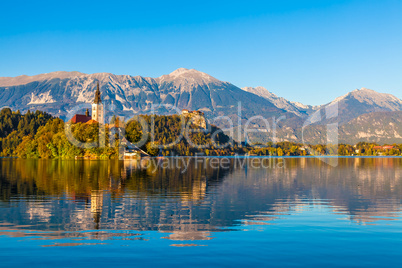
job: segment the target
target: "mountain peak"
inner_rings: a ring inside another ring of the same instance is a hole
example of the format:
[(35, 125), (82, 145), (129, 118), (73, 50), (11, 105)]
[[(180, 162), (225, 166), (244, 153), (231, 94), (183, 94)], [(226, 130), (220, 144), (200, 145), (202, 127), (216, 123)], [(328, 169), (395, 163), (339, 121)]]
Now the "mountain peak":
[[(327, 105), (331, 105), (337, 103), (343, 107), (348, 107), (349, 110), (355, 108), (356, 110), (358, 106), (362, 111), (359, 113), (361, 114), (365, 112), (388, 111), (400, 111), (402, 108), (402, 101), (393, 95), (392, 94), (382, 93), (363, 87), (363, 88), (354, 90), (342, 96), (337, 98)], [(346, 104), (349, 102), (350, 104)]]
[(206, 84), (215, 82), (219, 82), (219, 80), (203, 72), (194, 69), (180, 68), (167, 75), (164, 75), (158, 78), (160, 82), (169, 82), (174, 81), (180, 83), (204, 84)]
[(176, 77), (191, 71), (192, 70), (197, 71), (193, 69), (190, 70), (186, 68), (179, 68), (169, 74), (170, 76), (174, 76)]
[(203, 72), (193, 69), (182, 68), (178, 68), (178, 69), (169, 74), (169, 76), (175, 77), (184, 76), (201, 76), (216, 79), (211, 76)]
[(371, 89), (370, 89), (363, 87), (362, 88), (353, 90), (352, 92), (351, 90), (351, 94), (353, 92), (370, 92), (377, 93), (377, 92)]

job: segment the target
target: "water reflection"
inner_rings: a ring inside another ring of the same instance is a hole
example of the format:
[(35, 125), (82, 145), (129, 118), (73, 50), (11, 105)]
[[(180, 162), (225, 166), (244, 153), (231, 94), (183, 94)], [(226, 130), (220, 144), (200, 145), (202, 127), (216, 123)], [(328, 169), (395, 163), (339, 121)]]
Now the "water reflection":
[(300, 158), (278, 159), (273, 163), (271, 159), (257, 160), (207, 158), (203, 159), (175, 158), (137, 162), (129, 161), (59, 161), (4, 159), (0, 160), (0, 235), (55, 239), (69, 237), (77, 240), (144, 239), (143, 232), (152, 230), (167, 233), (164, 238), (174, 240), (208, 240), (213, 238), (213, 233), (217, 231), (239, 230), (247, 225), (280, 224), (287, 216), (321, 206), (329, 207), (333, 213), (356, 224), (374, 224), (379, 221), (396, 219), (401, 209), (402, 183), (402, 159), (397, 158), (355, 159), (350, 158), (340, 159), (339, 166), (334, 168), (314, 158)]

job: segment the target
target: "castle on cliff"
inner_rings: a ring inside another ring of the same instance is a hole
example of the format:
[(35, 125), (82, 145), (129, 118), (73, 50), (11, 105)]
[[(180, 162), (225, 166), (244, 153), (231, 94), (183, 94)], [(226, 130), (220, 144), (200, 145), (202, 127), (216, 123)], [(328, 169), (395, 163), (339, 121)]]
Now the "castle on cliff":
[(206, 130), (209, 128), (208, 122), (204, 115), (204, 113), (200, 111), (194, 110), (196, 111), (190, 111), (186, 109), (183, 109), (182, 112), (182, 116), (186, 117), (187, 118), (191, 121), (191, 123), (197, 126)]

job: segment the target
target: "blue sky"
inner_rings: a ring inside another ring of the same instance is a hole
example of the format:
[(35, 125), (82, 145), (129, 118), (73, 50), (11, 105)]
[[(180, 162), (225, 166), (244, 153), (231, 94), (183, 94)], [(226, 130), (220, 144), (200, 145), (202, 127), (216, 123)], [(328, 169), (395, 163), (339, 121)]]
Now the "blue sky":
[(263, 86), (280, 96), (307, 104), (320, 104), (325, 103), (356, 88), (365, 87), (402, 97), (402, 0), (366, 0), (332, 1), (328, 0), (236, 1), (125, 1), (16, 1), (1, 1), (0, 32), (0, 76), (31, 75), (56, 71), (80, 71), (86, 73), (105, 72), (156, 77), (169, 73), (180, 67), (193, 68), (207, 73), (219, 79), (230, 82), (240, 87), (249, 86)]

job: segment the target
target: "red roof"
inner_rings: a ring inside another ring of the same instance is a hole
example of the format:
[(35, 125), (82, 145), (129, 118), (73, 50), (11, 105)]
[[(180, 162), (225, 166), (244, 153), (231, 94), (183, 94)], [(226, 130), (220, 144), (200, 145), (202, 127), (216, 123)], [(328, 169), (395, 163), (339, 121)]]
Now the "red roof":
[(99, 123), (97, 121), (90, 119), (90, 120), (86, 122), (86, 124), (90, 124)]
[(372, 149), (377, 150), (385, 150), (396, 149), (397, 147), (391, 145), (388, 145), (384, 146), (376, 146)]
[(88, 116), (80, 114), (77, 114), (73, 116), (70, 121), (72, 123), (85, 123), (92, 119), (92, 117), (90, 116)]

